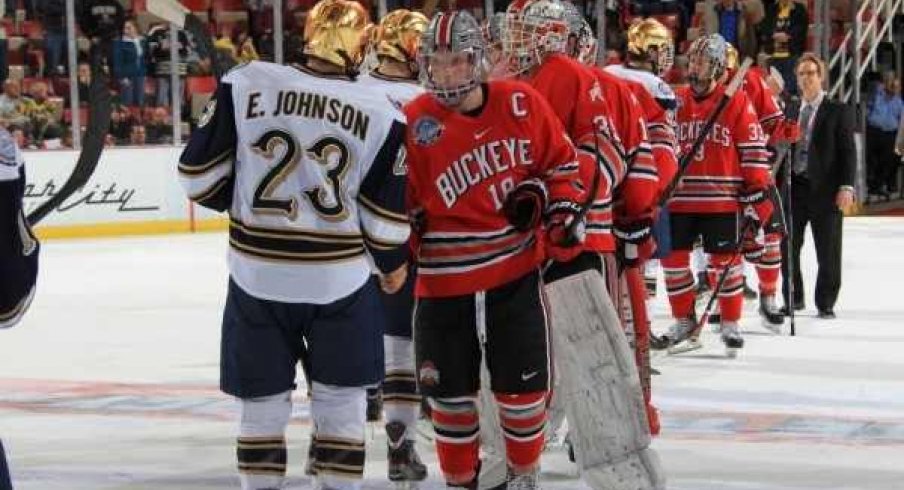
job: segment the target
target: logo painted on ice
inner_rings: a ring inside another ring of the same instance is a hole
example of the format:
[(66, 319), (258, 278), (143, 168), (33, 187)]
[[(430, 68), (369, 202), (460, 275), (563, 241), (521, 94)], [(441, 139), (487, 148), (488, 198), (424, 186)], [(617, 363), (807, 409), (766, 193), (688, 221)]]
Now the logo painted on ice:
[(427, 360), (422, 363), (419, 369), (419, 373), (418, 374), (420, 383), (426, 386), (435, 386), (439, 384), (440, 378), (440, 374), (437, 368), (431, 361)]
[(434, 118), (428, 116), (419, 118), (414, 124), (415, 139), (416, 143), (422, 146), (429, 146), (433, 144), (438, 140), (442, 133), (443, 128), (440, 122)]

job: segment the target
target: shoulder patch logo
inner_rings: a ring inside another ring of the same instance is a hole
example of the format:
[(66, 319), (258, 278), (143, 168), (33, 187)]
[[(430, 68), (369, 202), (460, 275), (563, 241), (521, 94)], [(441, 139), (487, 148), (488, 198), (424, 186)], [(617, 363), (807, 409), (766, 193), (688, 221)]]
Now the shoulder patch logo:
[(442, 124), (434, 118), (429, 116), (424, 116), (415, 121), (414, 128), (415, 140), (418, 145), (425, 146), (433, 145), (441, 136), (443, 129)]
[(213, 116), (216, 110), (216, 98), (211, 98), (206, 105), (203, 110), (199, 118), (198, 123), (198, 128), (203, 128), (209, 123)]

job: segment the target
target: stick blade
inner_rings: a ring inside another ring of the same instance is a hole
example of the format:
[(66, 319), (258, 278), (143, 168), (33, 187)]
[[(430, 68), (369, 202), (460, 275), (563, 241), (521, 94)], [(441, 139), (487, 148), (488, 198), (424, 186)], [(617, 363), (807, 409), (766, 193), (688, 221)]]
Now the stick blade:
[(184, 28), (186, 17), (190, 12), (189, 9), (184, 6), (177, 0), (154, 0), (147, 2), (147, 11), (164, 20), (174, 24), (180, 28)]

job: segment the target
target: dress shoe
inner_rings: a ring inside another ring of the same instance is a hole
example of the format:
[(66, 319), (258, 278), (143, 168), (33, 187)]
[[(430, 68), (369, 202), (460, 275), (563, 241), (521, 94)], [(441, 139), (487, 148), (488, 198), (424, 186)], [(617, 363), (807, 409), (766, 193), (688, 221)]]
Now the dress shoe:
[(823, 319), (834, 319), (837, 317), (832, 309), (824, 309), (818, 311), (818, 318)]

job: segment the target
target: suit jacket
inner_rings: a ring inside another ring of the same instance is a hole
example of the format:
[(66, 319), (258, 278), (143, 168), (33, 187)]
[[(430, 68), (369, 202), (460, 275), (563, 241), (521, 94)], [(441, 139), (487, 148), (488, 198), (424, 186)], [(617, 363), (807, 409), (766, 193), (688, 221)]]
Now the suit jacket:
[[(841, 186), (854, 186), (856, 172), (857, 156), (854, 139), (855, 118), (853, 112), (848, 106), (829, 99), (827, 94), (816, 113), (809, 142), (807, 169), (807, 174), (810, 185), (810, 201), (814, 207), (823, 210), (831, 210), (835, 205), (835, 196)], [(794, 159), (797, 153), (795, 143), (790, 152), (790, 160), (783, 170), (794, 169)], [(800, 101), (794, 101), (789, 108), (789, 114), (799, 114)], [(804, 196), (795, 196), (791, 199), (800, 198)]]

